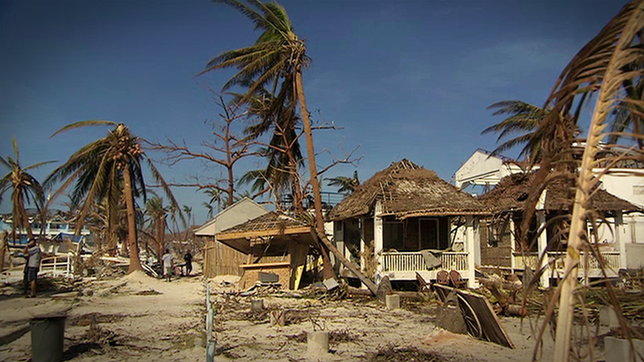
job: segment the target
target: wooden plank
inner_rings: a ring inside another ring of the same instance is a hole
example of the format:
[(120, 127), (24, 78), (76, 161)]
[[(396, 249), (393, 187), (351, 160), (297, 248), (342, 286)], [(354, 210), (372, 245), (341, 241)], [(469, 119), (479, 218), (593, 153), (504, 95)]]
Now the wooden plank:
[(221, 241), (228, 240), (241, 239), (263, 237), (286, 235), (297, 234), (307, 234), (311, 232), (311, 227), (306, 226), (304, 227), (300, 227), (281, 229), (260, 230), (256, 231), (250, 231), (230, 233), (221, 233), (216, 235), (217, 240)]
[(304, 265), (299, 265), (301, 266), (297, 266), (296, 271), (296, 277), (294, 285), (294, 290), (299, 290), (299, 287), (301, 280), (304, 268)]
[(488, 341), (510, 348), (514, 348), (514, 346), (486, 297), (475, 293), (438, 284), (432, 285), (442, 301), (444, 301), (450, 292), (454, 292), (462, 298), (466, 300), (474, 312), (481, 325), (483, 332), (483, 338)]
[(286, 262), (266, 263), (249, 264), (245, 264), (239, 265), (239, 267), (245, 269), (256, 268), (271, 267), (290, 266), (290, 262), (288, 261)]

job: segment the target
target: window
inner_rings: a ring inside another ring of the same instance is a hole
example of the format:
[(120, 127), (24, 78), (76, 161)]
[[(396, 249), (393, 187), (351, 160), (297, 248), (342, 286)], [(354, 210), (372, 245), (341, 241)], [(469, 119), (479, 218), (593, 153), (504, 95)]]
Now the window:
[(419, 222), (420, 246), (420, 250), (427, 249), (440, 249), (438, 239), (439, 241), (439, 231), (438, 220), (434, 219), (420, 219)]
[(398, 221), (383, 221), (383, 245), (384, 249), (395, 249), (401, 251), (405, 249), (403, 245), (403, 226), (402, 222)]

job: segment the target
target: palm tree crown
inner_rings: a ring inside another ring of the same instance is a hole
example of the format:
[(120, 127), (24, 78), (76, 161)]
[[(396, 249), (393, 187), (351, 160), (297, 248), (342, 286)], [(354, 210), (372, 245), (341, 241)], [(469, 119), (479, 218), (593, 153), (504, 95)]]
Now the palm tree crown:
[(154, 165), (141, 148), (141, 139), (132, 134), (124, 124), (117, 123), (111, 121), (93, 120), (77, 122), (66, 126), (53, 135), (80, 127), (103, 125), (110, 125), (115, 127), (106, 136), (88, 144), (72, 155), (67, 162), (56, 169), (45, 179), (45, 185), (50, 186), (59, 181), (66, 180), (61, 189), (66, 188), (70, 183), (77, 181), (71, 195), (72, 203), (82, 204), (79, 220), (81, 224), (88, 214), (93, 204), (102, 200), (107, 200), (108, 208), (116, 211), (120, 196), (124, 196), (127, 210), (128, 230), (128, 240), (130, 256), (130, 267), (128, 271), (141, 270), (138, 252), (134, 199), (141, 195), (145, 201), (146, 196), (142, 165), (143, 161), (147, 162), (151, 174), (155, 181), (161, 185), (171, 202), (176, 203), (171, 191)]
[(492, 104), (487, 108), (494, 110), (493, 115), (509, 115), (506, 119), (483, 130), (481, 134), (492, 133), (498, 133), (497, 143), (501, 142), (501, 140), (509, 138), (513, 133), (523, 133), (520, 135), (512, 138), (500, 144), (496, 149), (492, 151), (492, 155), (497, 155), (504, 151), (520, 145), (525, 145), (518, 157), (524, 156), (532, 160), (538, 153), (539, 144), (538, 140), (534, 140), (535, 136), (535, 132), (544, 118), (547, 111), (534, 105), (518, 100), (512, 100), (510, 101), (502, 101)]
[(358, 172), (354, 171), (353, 177), (339, 176), (332, 178), (326, 178), (329, 186), (334, 186), (338, 187), (338, 192), (348, 194), (352, 193), (355, 189), (360, 183), (358, 176)]
[(21, 167), (19, 159), (19, 152), (17, 142), (14, 136), (13, 140), (14, 158), (9, 156), (5, 158), (0, 155), (0, 164), (9, 169), (9, 171), (0, 181), (0, 202), (5, 192), (9, 190), (13, 190), (11, 195), (12, 209), (13, 237), (15, 241), (16, 237), (16, 228), (24, 228), (29, 239), (33, 237), (28, 217), (25, 208), (25, 203), (34, 203), (36, 208), (40, 210), (44, 203), (44, 192), (42, 187), (36, 178), (31, 175), (28, 171), (53, 161), (40, 162), (26, 167)]
[(235, 8), (251, 20), (262, 33), (254, 44), (248, 47), (224, 52), (212, 59), (200, 74), (222, 68), (237, 68), (238, 72), (222, 87), (224, 91), (235, 85), (246, 87), (246, 92), (241, 98), (241, 103), (249, 102), (262, 89), (270, 89), (279, 102), (273, 102), (271, 114), (276, 115), (284, 105), (293, 108), (299, 103), (307, 146), (310, 180), (315, 199), (316, 225), (320, 231), (324, 231), (321, 210), (320, 186), (318, 180), (311, 126), (302, 83), (302, 71), (309, 63), (304, 42), (294, 33), (292, 24), (285, 9), (275, 2), (263, 3), (258, 0), (249, 0), (245, 2), (238, 0), (214, 0), (213, 2), (223, 3)]

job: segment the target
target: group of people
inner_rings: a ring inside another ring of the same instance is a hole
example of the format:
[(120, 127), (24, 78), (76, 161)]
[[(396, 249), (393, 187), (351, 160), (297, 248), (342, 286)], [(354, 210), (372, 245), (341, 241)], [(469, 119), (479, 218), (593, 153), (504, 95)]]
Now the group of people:
[[(24, 271), (24, 276), (23, 280), (25, 295), (28, 298), (32, 298), (36, 296), (37, 277), (40, 268), (40, 264), (42, 257), (42, 252), (35, 238), (31, 238), (24, 250), (23, 256), (27, 259)], [(162, 260), (164, 277), (170, 283), (174, 265), (173, 257), (169, 249), (166, 249), (164, 254), (161, 259)], [(185, 275), (189, 276), (192, 271), (192, 261), (193, 257), (189, 250), (186, 252), (183, 258), (185, 263), (180, 266), (185, 268)], [(184, 275), (182, 268), (181, 275)]]
[[(169, 249), (165, 249), (165, 253), (162, 257), (163, 270), (164, 274), (164, 278), (169, 282), (171, 282), (171, 277), (173, 273), (174, 262), (173, 261), (173, 257)], [(192, 271), (192, 261), (193, 257), (190, 251), (186, 251), (186, 253), (183, 258), (185, 263), (180, 267), (185, 267), (185, 275), (189, 276)], [(181, 275), (184, 275), (182, 268)]]

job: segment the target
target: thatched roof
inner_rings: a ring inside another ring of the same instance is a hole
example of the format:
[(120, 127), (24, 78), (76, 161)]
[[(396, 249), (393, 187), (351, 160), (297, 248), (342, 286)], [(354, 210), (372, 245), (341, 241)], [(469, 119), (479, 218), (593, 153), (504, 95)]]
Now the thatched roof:
[(312, 230), (310, 225), (277, 211), (270, 212), (220, 232), (215, 237), (220, 240), (230, 239), (240, 237), (269, 236), (297, 233), (308, 233)]
[(305, 244), (311, 246), (315, 245), (312, 232), (314, 228), (306, 223), (293, 218), (278, 211), (273, 211), (255, 218), (220, 232), (215, 235), (217, 240), (241, 252), (248, 254), (252, 252), (252, 242), (258, 240), (269, 241), (274, 244), (294, 243)]
[(382, 200), (383, 215), (393, 215), (401, 219), (422, 216), (475, 215), (487, 214), (488, 210), (472, 196), (462, 191), (440, 178), (433, 172), (404, 159), (398, 162), (393, 163), (387, 168), (378, 172), (372, 177), (354, 190), (352, 194), (348, 196), (331, 210), (328, 216), (330, 220), (338, 220), (372, 214), (377, 200)]
[[(505, 177), (492, 190), (478, 198), (496, 213), (507, 211), (522, 211), (529, 192), (535, 173), (523, 173), (510, 175)], [(562, 211), (571, 209), (574, 196), (574, 188), (571, 183), (564, 180), (556, 180), (548, 185), (546, 195), (544, 208), (549, 211), (553, 211), (557, 210)], [(598, 189), (591, 195), (591, 206), (597, 211), (602, 212), (625, 211), (623, 212), (642, 211), (641, 208), (602, 189)]]

